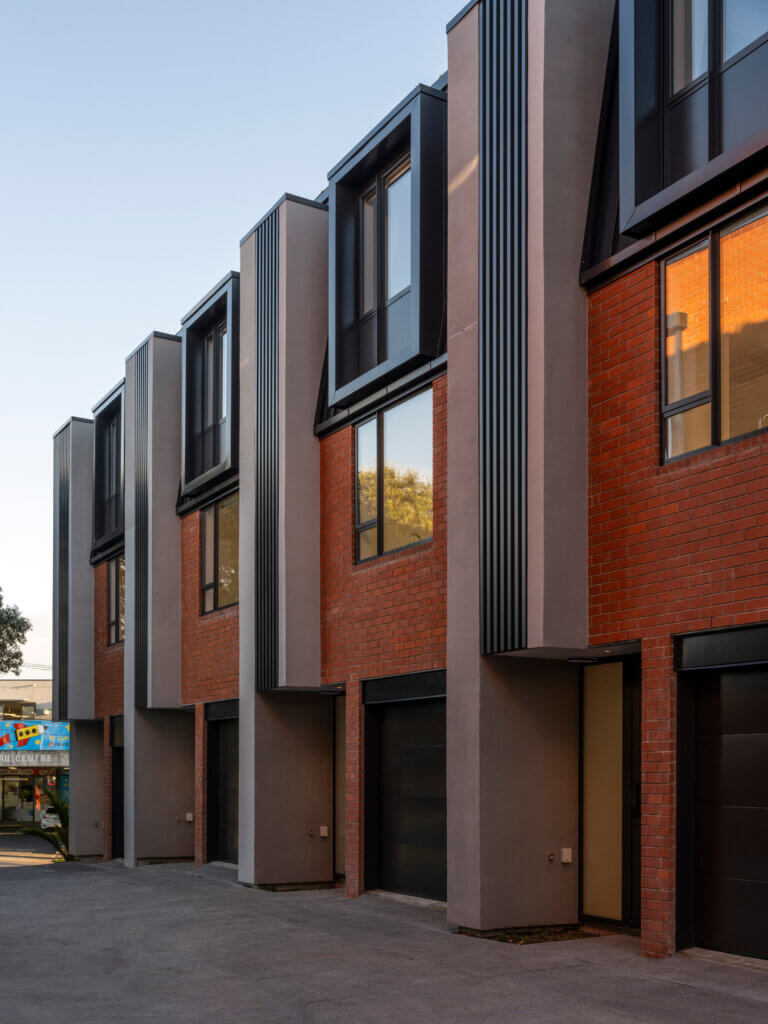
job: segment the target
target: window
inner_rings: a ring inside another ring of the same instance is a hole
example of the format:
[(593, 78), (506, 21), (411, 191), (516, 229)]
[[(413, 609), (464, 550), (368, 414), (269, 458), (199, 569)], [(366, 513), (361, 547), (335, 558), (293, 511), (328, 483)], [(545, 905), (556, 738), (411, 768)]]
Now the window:
[(723, 53), (723, 60), (726, 61), (744, 49), (768, 31), (768, 5), (760, 0), (724, 0)]
[(722, 230), (713, 230), (702, 244), (666, 262), (664, 270), (664, 293), (665, 297), (662, 408), (664, 423), (664, 450), (667, 460), (761, 430), (768, 426), (768, 216), (763, 211)]
[(198, 477), (215, 467), (221, 462), (223, 429), (227, 416), (226, 378), (227, 356), (227, 329), (226, 320), (221, 320), (208, 330), (193, 350), (190, 368), (194, 376), (192, 391), (196, 399), (190, 411), (190, 441), (191, 471), (193, 477)]
[(433, 528), (433, 412), (432, 393), (429, 389), (388, 409), (359, 425), (356, 430), (356, 555), (358, 562), (432, 538)]
[[(621, 56), (618, 67), (620, 119), (631, 118), (631, 124), (620, 124), (620, 233), (640, 237), (698, 203), (708, 188), (734, 172), (735, 167), (764, 150), (768, 119), (764, 98), (768, 91), (768, 3), (759, 0), (628, 0), (619, 4), (619, 32)], [(688, 178), (688, 188), (669, 188)]]
[(124, 642), (125, 628), (125, 562), (124, 555), (122, 554), (109, 560), (107, 564), (108, 605), (108, 644), (112, 645)]
[(238, 367), (239, 349), (237, 326), (239, 315), (239, 275), (232, 272), (196, 307), (182, 319), (183, 372), (182, 497), (187, 498), (193, 495), (197, 498), (213, 483), (218, 484), (224, 475), (234, 473), (237, 462)]
[(204, 509), (201, 514), (202, 561), (202, 592), (201, 609), (203, 614), (236, 604), (239, 598), (238, 551), (239, 523), (239, 510), (238, 495), (234, 494)]
[(442, 354), (445, 349), (446, 204), (446, 93), (420, 85), (329, 173), (329, 274), (328, 407), (346, 407)]
[(100, 541), (113, 537), (122, 530), (123, 522), (122, 498), (123, 448), (122, 423), (122, 388), (117, 397), (110, 399), (107, 405), (95, 411), (94, 444), (94, 521), (93, 525), (94, 541)]
[[(411, 185), (410, 162), (407, 157), (380, 175), (362, 191), (359, 202), (358, 237), (359, 267), (359, 314), (357, 372), (363, 373), (377, 366), (395, 352), (402, 351), (407, 347), (408, 315), (409, 308), (407, 295), (411, 284)], [(378, 272), (383, 258), (383, 272)]]
[(672, 0), (672, 64), (671, 69), (672, 91), (676, 93), (708, 71), (709, 57), (708, 53), (709, 35), (709, 0)]

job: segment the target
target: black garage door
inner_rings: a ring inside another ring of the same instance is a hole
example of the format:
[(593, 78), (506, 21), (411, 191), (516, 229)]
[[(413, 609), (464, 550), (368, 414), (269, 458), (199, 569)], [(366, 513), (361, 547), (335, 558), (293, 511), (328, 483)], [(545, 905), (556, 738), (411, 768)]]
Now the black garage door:
[(745, 956), (768, 958), (768, 671), (738, 670), (698, 676), (693, 691), (693, 768), (693, 847), (689, 861), (695, 866), (693, 925), (695, 945)]
[(209, 720), (207, 724), (207, 860), (236, 863), (238, 859), (238, 750), (239, 724), (237, 718), (220, 720)]
[(376, 888), (439, 900), (446, 899), (446, 727), (444, 698), (429, 700), (369, 705), (366, 709), (366, 844), (365, 883), (367, 888)]

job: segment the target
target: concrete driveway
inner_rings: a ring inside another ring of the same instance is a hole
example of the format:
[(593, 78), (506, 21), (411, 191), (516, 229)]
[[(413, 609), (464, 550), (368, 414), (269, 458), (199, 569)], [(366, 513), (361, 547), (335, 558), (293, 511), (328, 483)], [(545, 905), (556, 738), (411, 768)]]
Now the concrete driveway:
[(743, 1024), (768, 1021), (768, 972), (681, 957), (653, 962), (639, 957), (637, 940), (627, 937), (608, 937), (517, 947), (451, 934), (439, 909), (407, 905), (374, 895), (348, 901), (339, 890), (274, 894), (240, 887), (228, 869), (171, 865), (128, 870), (117, 864), (61, 864), (0, 873), (0, 918), (3, 924), (3, 1020), (38, 1023), (43, 1011), (62, 1024), (182, 1023), (228, 1024), (300, 1022), (307, 1024), (416, 1024), (566, 1022), (585, 1024), (644, 1022)]
[(45, 865), (53, 863), (56, 857), (56, 853), (53, 847), (38, 837), (24, 835), (22, 828), (3, 826), (0, 830), (0, 868), (32, 867)]

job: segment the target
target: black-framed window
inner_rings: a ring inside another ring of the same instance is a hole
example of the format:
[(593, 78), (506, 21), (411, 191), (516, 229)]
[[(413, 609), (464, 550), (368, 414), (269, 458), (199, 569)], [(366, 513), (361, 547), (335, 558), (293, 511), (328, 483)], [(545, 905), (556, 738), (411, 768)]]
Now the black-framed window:
[(662, 266), (662, 452), (667, 462), (715, 445), (760, 432), (768, 427), (768, 210), (762, 209), (723, 227), (713, 229), (697, 244), (665, 260)]
[(238, 403), (238, 363), (239, 275), (232, 272), (182, 320), (183, 372), (182, 405), (183, 409), (182, 458), (182, 496), (200, 495), (228, 474), (233, 474), (237, 467)]
[(190, 375), (189, 386), (195, 399), (191, 406), (188, 428), (190, 471), (192, 477), (196, 478), (218, 466), (222, 459), (222, 441), (226, 424), (228, 409), (227, 393), (228, 335), (226, 318), (222, 318), (206, 329), (191, 347), (188, 371)]
[(96, 411), (94, 429), (94, 507), (93, 542), (100, 542), (117, 536), (123, 529), (123, 445), (122, 389), (105, 407)]
[(446, 95), (421, 85), (329, 173), (329, 307), (328, 406), (346, 406), (442, 353), (445, 346), (446, 200)]
[[(620, 118), (635, 123), (621, 128), (621, 233), (643, 235), (683, 207), (712, 192), (718, 179), (733, 175), (736, 166), (765, 146), (764, 136), (768, 131), (768, 114), (762, 99), (768, 91), (768, 6), (751, 0), (620, 0)], [(689, 177), (689, 190), (676, 184)]]
[(124, 642), (125, 632), (125, 555), (121, 554), (107, 561), (107, 580), (108, 636), (107, 641), (109, 646)]
[(238, 560), (239, 508), (238, 494), (235, 493), (203, 509), (201, 513), (201, 612), (204, 614), (236, 604), (239, 599), (239, 564)]
[(428, 540), (433, 536), (433, 392), (430, 388), (377, 413), (357, 426), (355, 431), (356, 507), (356, 560), (363, 561)]
[(358, 201), (357, 241), (358, 257), (358, 304), (359, 318), (357, 330), (358, 347), (357, 360), (357, 373), (364, 373), (382, 363), (397, 347), (398, 339), (407, 336), (411, 282), (411, 172), (410, 157), (406, 154), (383, 170), (360, 194)]

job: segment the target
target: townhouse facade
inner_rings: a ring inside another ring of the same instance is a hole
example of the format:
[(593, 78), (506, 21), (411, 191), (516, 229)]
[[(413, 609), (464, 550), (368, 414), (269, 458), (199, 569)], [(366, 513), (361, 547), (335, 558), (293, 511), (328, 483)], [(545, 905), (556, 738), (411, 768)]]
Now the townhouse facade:
[(768, 653), (763, 545), (763, 311), (767, 266), (762, 260), (763, 130), (757, 95), (768, 68), (765, 26), (749, 4), (618, 0), (473, 0), (448, 25), (448, 73), (431, 85), (418, 85), (333, 167), (316, 199), (285, 194), (240, 241), (240, 261), (168, 333), (154, 332), (126, 359), (125, 376), (85, 419), (73, 418), (54, 437), (54, 711), (71, 722), (71, 840), (74, 852), (137, 865), (161, 859), (229, 862), (243, 884), (269, 887), (345, 884), (348, 897), (379, 889), (441, 901), (449, 922), (479, 931), (595, 920), (640, 932), (645, 953), (660, 956), (693, 944), (768, 957), (758, 924), (765, 916), (765, 669)]

